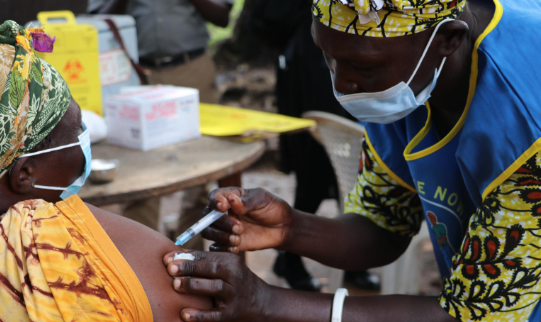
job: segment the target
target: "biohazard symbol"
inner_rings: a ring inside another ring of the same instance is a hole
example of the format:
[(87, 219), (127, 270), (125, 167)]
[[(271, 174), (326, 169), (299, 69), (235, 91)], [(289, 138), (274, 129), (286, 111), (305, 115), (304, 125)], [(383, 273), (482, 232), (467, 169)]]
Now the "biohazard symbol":
[(77, 59), (69, 59), (64, 67), (64, 71), (68, 82), (73, 81), (80, 81), (81, 79), (81, 74), (84, 70), (83, 66), (79, 60)]

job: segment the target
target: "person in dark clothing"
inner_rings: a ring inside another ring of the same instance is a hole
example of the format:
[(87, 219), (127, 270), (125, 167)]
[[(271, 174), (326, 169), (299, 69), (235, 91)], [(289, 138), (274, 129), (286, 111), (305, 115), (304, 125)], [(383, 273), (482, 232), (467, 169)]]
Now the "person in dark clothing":
[(0, 12), (0, 22), (8, 20), (12, 20), (22, 25), (28, 22), (36, 20), (37, 14), (43, 11), (50, 11), (67, 10), (71, 11), (75, 14), (81, 14), (86, 12), (88, 0), (79, 0), (75, 1), (71, 0), (30, 0), (24, 1), (0, 0), (0, 5), (2, 9)]
[[(342, 108), (333, 94), (330, 73), (321, 50), (315, 44), (311, 35), (312, 16), (309, 10), (312, 4), (312, 0), (291, 0), (278, 7), (270, 5), (271, 0), (258, 0), (254, 7), (251, 22), (254, 32), (264, 39), (270, 40), (275, 46), (279, 46), (281, 52), (276, 65), (277, 82), (276, 87), (277, 107), (280, 114), (299, 118), (304, 112), (316, 110), (331, 113), (354, 120), (350, 114)], [(308, 213), (315, 213), (324, 199), (340, 199), (336, 178), (330, 161), (323, 147), (307, 132), (280, 136), (280, 171), (287, 173), (294, 172), (297, 180), (294, 205), (295, 208)], [(299, 255), (287, 252), (280, 252), (272, 270), (278, 275), (285, 278), (290, 286), (295, 289), (318, 291), (321, 287), (316, 279), (312, 278), (305, 268)], [(357, 274), (346, 274), (357, 281), (362, 288), (379, 288), (379, 282), (364, 271)]]

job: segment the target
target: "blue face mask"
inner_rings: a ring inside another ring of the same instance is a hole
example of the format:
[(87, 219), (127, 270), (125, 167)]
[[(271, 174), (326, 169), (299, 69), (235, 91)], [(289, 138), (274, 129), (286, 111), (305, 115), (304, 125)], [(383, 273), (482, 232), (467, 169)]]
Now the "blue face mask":
[(83, 122), (82, 127), (83, 133), (77, 137), (79, 142), (62, 146), (41, 151), (33, 153), (24, 154), (19, 158), (29, 157), (52, 152), (77, 146), (80, 146), (83, 152), (85, 159), (85, 166), (83, 174), (78, 178), (68, 187), (58, 187), (50, 186), (34, 185), (34, 188), (41, 189), (50, 190), (63, 191), (60, 197), (64, 200), (72, 196), (77, 194), (86, 181), (91, 171), (91, 159), (92, 161), (91, 150), (90, 133)]
[(425, 104), (429, 98), (436, 85), (437, 80), (443, 68), (446, 58), (443, 59), (439, 69), (436, 70), (434, 78), (432, 82), (416, 96), (410, 86), (409, 86), (416, 74), (440, 26), (452, 20), (453, 19), (446, 19), (439, 23), (436, 27), (425, 49), (415, 70), (407, 83), (402, 82), (384, 91), (368, 93), (361, 93), (346, 95), (336, 92), (334, 85), (334, 75), (331, 71), (331, 76), (333, 83), (333, 88), (335, 96), (344, 109), (359, 120), (365, 122), (388, 124), (399, 120), (407, 116), (420, 106)]

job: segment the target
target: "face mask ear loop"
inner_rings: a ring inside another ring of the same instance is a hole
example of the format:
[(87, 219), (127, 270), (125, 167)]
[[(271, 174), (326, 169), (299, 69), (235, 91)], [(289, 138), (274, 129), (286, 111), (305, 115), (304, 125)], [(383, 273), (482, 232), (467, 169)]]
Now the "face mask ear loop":
[(80, 142), (76, 142), (78, 143), (74, 143), (59, 147), (55, 148), (48, 149), (40, 151), (34, 153), (30, 153), (24, 154), (18, 157), (21, 158), (35, 156), (39, 155), (56, 151), (66, 149), (72, 147), (79, 146), (80, 144)]
[(408, 81), (407, 83), (408, 87), (417, 73), (429, 49), (432, 42), (436, 35), (439, 28), (444, 24), (451, 21), (454, 21), (454, 19), (447, 19), (443, 20), (436, 26), (434, 31), (430, 38), (428, 43), (424, 50), (424, 51), (412, 75)]
[(63, 191), (66, 191), (67, 189), (67, 188), (51, 186), (45, 186), (32, 184), (33, 188), (45, 190)]
[(436, 72), (435, 79), (438, 79), (443, 69), (443, 67), (446, 61), (447, 57), (444, 57), (441, 64), (440, 65), (439, 69)]

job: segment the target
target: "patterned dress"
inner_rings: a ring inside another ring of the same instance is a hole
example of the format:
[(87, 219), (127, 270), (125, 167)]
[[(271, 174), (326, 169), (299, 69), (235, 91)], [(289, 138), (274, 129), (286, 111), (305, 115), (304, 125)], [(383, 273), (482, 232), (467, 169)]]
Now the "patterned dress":
[[(453, 316), (463, 321), (528, 321), (541, 296), (541, 205), (541, 153), (537, 153), (498, 187), (491, 192), (470, 218), (468, 227), (461, 246), (452, 257), (452, 273), (444, 282), (444, 288), (439, 299), (441, 306)], [(360, 168), (355, 188), (346, 199), (346, 213), (354, 213), (364, 216), (386, 230), (405, 236), (413, 236), (418, 232), (424, 216), (418, 193), (413, 192), (403, 187), (386, 172), (376, 159), (369, 146), (364, 142)]]

